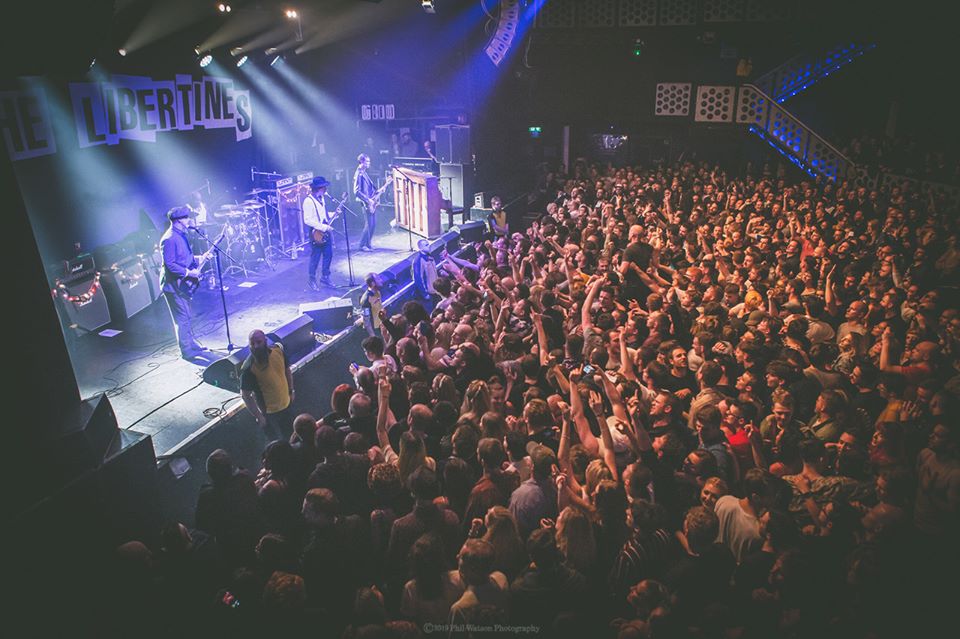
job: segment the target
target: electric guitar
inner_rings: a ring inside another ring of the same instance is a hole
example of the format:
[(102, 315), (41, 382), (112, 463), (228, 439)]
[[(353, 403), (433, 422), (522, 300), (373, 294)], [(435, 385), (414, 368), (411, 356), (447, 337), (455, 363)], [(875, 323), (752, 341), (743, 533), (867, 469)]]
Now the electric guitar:
[[(178, 280), (177, 286), (182, 294), (189, 298), (195, 293), (200, 284), (200, 277), (184, 276)], [(229, 225), (225, 224), (217, 238), (212, 242), (212, 246), (198, 258), (198, 264), (195, 270), (201, 272), (209, 258), (213, 255), (219, 244), (225, 236)]]
[[(321, 246), (326, 244), (328, 240), (328, 233), (315, 228), (311, 229), (311, 241), (315, 244)], [(340, 216), (348, 193), (343, 193), (341, 197), (340, 203), (328, 220), (328, 224), (330, 224)]]
[(379, 205), (380, 198), (386, 190), (393, 180), (393, 176), (391, 174), (385, 182), (364, 204), (367, 213), (371, 215), (375, 213)]

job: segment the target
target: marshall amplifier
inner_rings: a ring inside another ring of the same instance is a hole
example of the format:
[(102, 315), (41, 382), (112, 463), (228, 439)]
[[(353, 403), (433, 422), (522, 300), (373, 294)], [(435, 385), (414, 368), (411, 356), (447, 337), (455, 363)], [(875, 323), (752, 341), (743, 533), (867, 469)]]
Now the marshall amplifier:
[(102, 273), (101, 280), (111, 314), (115, 322), (130, 318), (151, 304), (154, 299), (149, 280), (151, 276), (150, 272), (144, 268), (144, 264), (139, 256), (130, 256), (114, 264)]
[(159, 250), (154, 249), (141, 257), (143, 267), (146, 273), (146, 277), (152, 301), (154, 301), (162, 296), (162, 292), (160, 286), (160, 277), (163, 269), (162, 260), (162, 256)]
[[(92, 269), (86, 270), (77, 270), (76, 274), (59, 279), (54, 284), (53, 295), (58, 299), (69, 327), (80, 333), (89, 333), (110, 323), (110, 308), (100, 280), (100, 273)], [(71, 268), (69, 261), (66, 268)], [(92, 257), (89, 264), (93, 264)]]
[(61, 279), (68, 279), (82, 276), (86, 273), (92, 273), (95, 267), (95, 259), (93, 255), (85, 252), (70, 260), (63, 261), (63, 271)]

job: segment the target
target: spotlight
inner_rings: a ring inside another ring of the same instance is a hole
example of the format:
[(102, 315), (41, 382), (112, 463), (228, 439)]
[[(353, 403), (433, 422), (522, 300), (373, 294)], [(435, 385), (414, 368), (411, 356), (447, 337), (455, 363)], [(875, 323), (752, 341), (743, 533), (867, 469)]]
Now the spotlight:
[(270, 47), (264, 51), (264, 55), (269, 56), (277, 53), (280, 50), (276, 47)]
[(197, 56), (200, 56), (201, 52), (201, 50), (200, 45), (196, 45), (193, 50)]
[(127, 54), (127, 50), (124, 48), (120, 48), (118, 49), (118, 53), (121, 57), (125, 57)]
[(433, 0), (421, 0), (421, 4), (422, 8), (426, 13), (431, 14), (435, 14), (436, 12)]
[(232, 11), (232, 9), (231, 5), (225, 3), (221, 3), (217, 5), (219, 12), (224, 13), (228, 13)]
[(231, 56), (236, 57), (242, 53), (243, 51), (242, 47), (235, 47), (229, 50), (231, 51), (229, 52)]
[(244, 55), (237, 61), (236, 65), (238, 68), (242, 66), (248, 61), (248, 55)]
[(203, 68), (207, 67), (213, 60), (213, 56), (208, 53), (203, 56), (199, 61), (199, 67)]
[(298, 17), (298, 13), (296, 10), (292, 9), (288, 9), (286, 10), (285, 11), (285, 16), (289, 19), (295, 19)]
[(277, 55), (272, 59), (270, 63), (269, 63), (271, 67), (273, 67), (283, 63), (285, 58), (281, 55)]

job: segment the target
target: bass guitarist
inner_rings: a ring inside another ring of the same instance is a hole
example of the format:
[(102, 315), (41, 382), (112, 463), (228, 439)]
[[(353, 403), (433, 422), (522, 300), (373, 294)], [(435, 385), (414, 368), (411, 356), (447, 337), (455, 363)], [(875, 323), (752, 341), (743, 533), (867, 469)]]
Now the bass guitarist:
[(362, 153), (357, 157), (358, 165), (354, 175), (354, 195), (364, 206), (364, 213), (365, 225), (358, 246), (359, 251), (372, 251), (371, 240), (374, 233), (376, 224), (377, 190), (372, 179), (366, 174), (371, 162), (369, 155)]
[(198, 256), (194, 255), (187, 236), (188, 222), (191, 212), (187, 206), (171, 208), (167, 213), (170, 223), (160, 240), (163, 263), (163, 267), (160, 279), (161, 288), (172, 318), (179, 347), (183, 358), (191, 361), (211, 358), (211, 351), (203, 347), (197, 342), (193, 333), (189, 290), (180, 285), (187, 280), (197, 281), (200, 274), (200, 264)]
[(311, 195), (304, 199), (302, 206), (302, 215), (304, 224), (309, 228), (311, 237), (311, 254), (308, 269), (308, 287), (315, 292), (320, 290), (316, 277), (316, 271), (322, 260), (321, 276), (318, 282), (330, 286), (330, 271), (333, 254), (333, 217), (326, 209), (325, 197), (327, 188), (330, 184), (323, 176), (316, 176), (311, 183)]

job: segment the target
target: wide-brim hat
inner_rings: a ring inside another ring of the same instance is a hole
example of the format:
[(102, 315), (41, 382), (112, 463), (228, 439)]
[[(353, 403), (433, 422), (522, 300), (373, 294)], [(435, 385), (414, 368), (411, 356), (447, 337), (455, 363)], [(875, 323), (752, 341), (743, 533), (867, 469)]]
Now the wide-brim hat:
[(317, 189), (323, 187), (329, 186), (331, 184), (325, 177), (321, 176), (317, 176), (312, 179), (311, 184), (311, 189)]

